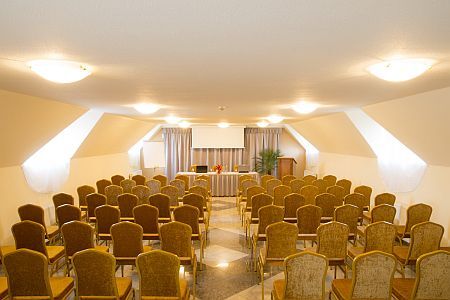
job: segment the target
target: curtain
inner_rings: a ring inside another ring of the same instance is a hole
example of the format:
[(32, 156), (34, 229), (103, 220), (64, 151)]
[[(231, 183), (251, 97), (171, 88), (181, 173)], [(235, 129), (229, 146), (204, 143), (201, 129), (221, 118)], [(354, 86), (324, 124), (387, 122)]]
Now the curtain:
[(191, 138), (191, 134), (192, 130), (189, 128), (185, 129), (181, 128), (163, 128), (163, 138), (165, 146), (166, 175), (170, 180), (174, 178), (178, 172), (185, 171), (189, 171), (191, 164), (191, 158), (190, 151), (192, 142)]
[[(244, 163), (250, 167), (250, 170), (254, 170), (255, 166), (256, 159), (259, 155), (261, 150), (266, 149), (279, 150), (279, 144), (280, 136), (282, 132), (282, 128), (245, 128), (245, 148)], [(274, 174), (276, 176), (276, 169)]]

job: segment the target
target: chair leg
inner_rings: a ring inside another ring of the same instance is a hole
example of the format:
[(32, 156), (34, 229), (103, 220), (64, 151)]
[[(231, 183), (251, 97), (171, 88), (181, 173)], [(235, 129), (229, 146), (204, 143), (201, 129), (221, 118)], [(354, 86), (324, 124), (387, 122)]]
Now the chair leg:
[(334, 271), (334, 279), (338, 278), (337, 277), (337, 266), (335, 266)]
[(261, 289), (262, 295), (261, 299), (264, 300), (264, 266), (261, 261), (258, 260), (259, 264), (261, 284)]
[(121, 265), (121, 276), (124, 277), (124, 265)]

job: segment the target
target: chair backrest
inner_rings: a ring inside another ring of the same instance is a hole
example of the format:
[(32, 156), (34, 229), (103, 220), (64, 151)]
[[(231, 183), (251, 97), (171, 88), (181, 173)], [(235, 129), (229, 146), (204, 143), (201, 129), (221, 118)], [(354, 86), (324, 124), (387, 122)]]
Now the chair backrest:
[(266, 189), (268, 194), (272, 196), (274, 196), (274, 188), (282, 184), (281, 180), (275, 179), (271, 179), (266, 182)]
[(179, 198), (183, 197), (185, 193), (185, 182), (183, 180), (177, 179), (173, 179), (175, 180), (170, 181), (170, 185), (173, 186), (175, 186), (178, 190), (179, 194), (178, 195)]
[(59, 206), (56, 210), (56, 217), (58, 221), (58, 226), (60, 227), (64, 224), (71, 221), (81, 221), (81, 209), (73, 205), (67, 204), (63, 204), (65, 205)]
[(381, 194), (377, 194), (379, 195), (375, 196), (374, 205), (377, 206), (381, 204), (388, 204), (393, 206), (395, 203), (396, 197), (394, 194), (388, 193), (383, 193)]
[(18, 213), (21, 221), (25, 221), (27, 220), (35, 222), (42, 225), (45, 229), (44, 213), (44, 209), (41, 207), (37, 205), (31, 204), (26, 204), (24, 205), (19, 207), (18, 209)]
[(119, 195), (117, 199), (118, 205), (120, 212), (120, 216), (123, 218), (132, 218), (133, 216), (133, 210), (138, 204), (139, 199), (136, 195), (127, 193), (126, 193)]
[(110, 234), (110, 230), (111, 226), (115, 224), (120, 222), (120, 211), (118, 208), (108, 205), (104, 205), (97, 207), (95, 210), (96, 221), (96, 225), (97, 233), (100, 234)]
[(356, 206), (360, 209), (360, 212), (359, 217), (362, 218), (363, 216), (363, 212), (366, 202), (366, 198), (364, 195), (356, 193), (352, 193), (345, 196), (344, 200), (344, 204), (348, 204)]
[(111, 226), (111, 235), (113, 243), (113, 254), (116, 258), (119, 257), (125, 257), (130, 258), (137, 257), (141, 253), (143, 253), (143, 228), (138, 224), (130, 222), (120, 222)]
[(420, 223), (424, 222), (429, 221), (432, 213), (432, 207), (426, 204), (421, 203), (417, 203), (419, 204), (412, 205), (408, 207), (407, 212), (407, 217), (405, 229), (405, 232), (410, 232), (413, 226)]
[(290, 186), (284, 185), (280, 185), (276, 187), (275, 187), (273, 191), (274, 191), (274, 205), (280, 206), (284, 206), (284, 200), (285, 196), (291, 193), (292, 193)]
[[(264, 175), (262, 176), (261, 177), (261, 186), (267, 190), (267, 183), (269, 180), (276, 179), (275, 176), (271, 175)], [(253, 178), (249, 175), (242, 175), (244, 176), (248, 176), (247, 180), (248, 179), (252, 179)]]
[(54, 204), (55, 212), (58, 207), (66, 204), (73, 205), (74, 205), (74, 199), (72, 195), (65, 193), (58, 193), (52, 196), (53, 204)]
[(135, 223), (141, 226), (144, 234), (155, 234), (159, 233), (159, 228), (158, 221), (159, 213), (158, 208), (147, 204), (144, 204), (134, 207), (133, 211), (133, 215)]
[(189, 205), (184, 205), (174, 209), (173, 213), (174, 217), (174, 220), (188, 225), (190, 226), (192, 230), (192, 234), (199, 234), (200, 230), (199, 229), (199, 209), (196, 207)]
[(314, 175), (307, 175), (303, 177), (302, 180), (305, 181), (306, 185), (312, 185), (312, 183), (318, 178)]
[(161, 189), (161, 182), (159, 180), (153, 179), (149, 179), (145, 184), (150, 190), (150, 195), (154, 195), (155, 194), (160, 193)]
[(282, 177), (282, 184), (285, 185), (289, 186), (290, 182), (291, 181), (297, 178), (295, 177), (297, 176), (291, 175), (286, 175)]
[(413, 226), (411, 230), (411, 239), (409, 248), (407, 256), (408, 260), (411, 259), (416, 259), (420, 256), (427, 253), (439, 250), (442, 238), (444, 231), (444, 227), (439, 224), (427, 221), (427, 222), (420, 223)]
[(204, 207), (206, 207), (206, 203), (204, 197), (200, 195), (191, 193), (184, 195), (183, 198), (183, 205), (190, 205), (198, 208), (199, 212), (199, 217), (202, 218), (204, 217)]
[(271, 224), (278, 222), (282, 222), (284, 217), (284, 211), (283, 207), (273, 205), (270, 205), (262, 207), (258, 210), (258, 216), (259, 220), (258, 227), (258, 234), (265, 234), (266, 228)]
[(318, 226), (319, 227), (322, 215), (322, 209), (319, 207), (314, 205), (308, 204), (297, 209), (296, 215), (297, 217), (297, 225), (300, 234), (316, 234)]
[(284, 264), (285, 280), (286, 282), (284, 299), (325, 299), (325, 284), (328, 266), (328, 261), (326, 257), (320, 254), (307, 251), (294, 254), (286, 257)]
[(192, 241), (191, 243), (192, 230), (190, 226), (180, 222), (174, 221), (169, 223), (163, 224), (160, 228), (161, 250), (169, 252), (174, 254), (180, 257), (192, 257)]
[(370, 201), (372, 192), (372, 188), (368, 186), (364, 185), (362, 185), (355, 187), (354, 192), (354, 193), (358, 193), (364, 195), (366, 199), (365, 204), (364, 206), (369, 207), (370, 207)]
[(77, 252), (87, 249), (94, 248), (94, 229), (88, 224), (84, 222), (78, 221), (72, 221), (64, 224), (61, 228), (62, 237), (63, 237), (66, 256), (71, 257)]
[(161, 175), (157, 175), (153, 176), (153, 179), (160, 181), (161, 185), (161, 187), (163, 187), (167, 185), (168, 183), (168, 178), (166, 176), (159, 174)]
[(315, 199), (315, 205), (321, 208), (322, 210), (322, 217), (326, 217), (331, 218), (335, 215), (334, 214), (335, 207), (340, 206), (342, 205), (342, 201), (338, 200), (333, 194), (327, 193), (322, 193), (318, 195), (317, 195)]
[(387, 253), (393, 253), (393, 249), (395, 241), (396, 235), (396, 229), (394, 225), (390, 223), (381, 221), (381, 222), (372, 223), (367, 226), (364, 232), (365, 237), (364, 252), (368, 252), (376, 250), (381, 251)]
[(305, 198), (301, 195), (297, 193), (290, 193), (284, 197), (285, 218), (295, 218), (297, 217), (296, 213), (298, 208), (299, 208), (305, 205)]
[(98, 207), (106, 204), (106, 198), (107, 197), (102, 194), (96, 193), (91, 193), (86, 196), (87, 210), (87, 214), (89, 219), (95, 217), (95, 209)]
[(170, 197), (164, 194), (158, 193), (153, 195), (149, 196), (149, 201), (150, 205), (155, 207), (158, 208), (159, 214), (159, 218), (170, 218)]
[(391, 299), (393, 279), (396, 267), (396, 260), (393, 255), (379, 251), (373, 251), (359, 255), (355, 258), (352, 265), (352, 284), (351, 288), (350, 299)]
[(200, 175), (195, 178), (197, 180), (205, 180), (207, 183), (206, 189), (209, 191), (211, 191), (211, 177), (208, 175)]
[(345, 190), (344, 188), (340, 186), (335, 185), (327, 188), (327, 193), (330, 193), (336, 196), (337, 199), (341, 201), (342, 204), (343, 202), (343, 200), (346, 194), (345, 195)]
[(97, 190), (98, 193), (105, 195), (105, 188), (113, 183), (109, 180), (105, 179), (101, 179), (96, 182)]
[(175, 187), (170, 185), (166, 185), (161, 188), (161, 193), (166, 195), (169, 196), (171, 206), (178, 206), (179, 204), (179, 192), (178, 188)]
[(184, 184), (185, 191), (188, 191), (189, 187), (189, 177), (186, 175), (178, 175), (174, 177), (176, 178), (175, 179), (181, 180), (185, 183)]
[(120, 186), (122, 187), (123, 191), (123, 193), (132, 193), (132, 188), (136, 186), (137, 185), (135, 181), (131, 179), (125, 179), (120, 182)]
[(120, 186), (121, 181), (127, 178), (123, 177), (125, 176), (119, 175), (118, 174), (116, 175), (111, 176), (111, 180), (112, 184)]
[(173, 299), (181, 299), (181, 294), (179, 277), (180, 261), (176, 255), (160, 250), (153, 250), (149, 252), (141, 254), (137, 257), (136, 264), (139, 276), (139, 288), (141, 297), (158, 297), (165, 298), (173, 297)]
[(317, 240), (318, 244), (317, 249), (317, 253), (321, 254), (329, 258), (341, 259), (345, 259), (347, 252), (347, 245), (348, 239), (349, 229), (347, 225), (336, 221), (332, 221), (321, 225), (317, 228)]
[(296, 245), (298, 233), (297, 225), (292, 224), (284, 222), (278, 222), (267, 226), (266, 231), (266, 258), (270, 258), (283, 259), (290, 255), (297, 253)]
[(49, 283), (48, 264), (47, 257), (41, 253), (27, 249), (20, 249), (5, 255), (2, 259), (7, 277), (8, 277), (8, 289), (9, 299), (17, 299), (21, 297), (24, 299), (33, 299), (34, 296), (37, 299), (53, 299), (52, 291)]
[(151, 193), (151, 192), (148, 186), (140, 185), (136, 185), (138, 186), (133, 187), (131, 191), (131, 193), (137, 196), (138, 200), (138, 204), (148, 204), (148, 198), (150, 197)]
[(333, 175), (327, 175), (323, 177), (323, 181), (324, 180), (328, 182), (328, 186), (332, 186), (336, 185), (337, 179), (337, 177)]
[(95, 188), (91, 186), (87, 185), (82, 185), (77, 188), (77, 192), (79, 201), (79, 206), (87, 206), (86, 196), (88, 195), (96, 192)]
[(252, 198), (253, 196), (261, 193), (265, 193), (265, 189), (263, 187), (256, 185), (254, 186), (252, 186), (247, 189), (246, 194), (247, 198), (246, 205), (247, 208), (251, 208), (252, 206)]
[(208, 191), (204, 188), (200, 186), (193, 186), (191, 187), (190, 187), (188, 192), (191, 193), (197, 194), (203, 196), (205, 200), (208, 198)]
[(76, 286), (77, 296), (81, 299), (91, 297), (95, 297), (100, 298), (100, 296), (111, 298), (119, 299), (119, 298), (115, 275), (116, 260), (112, 254), (92, 249), (87, 249), (76, 253), (73, 255), (72, 260), (76, 277)]
[(247, 192), (248, 188), (258, 185), (256, 180), (252, 179), (248, 179), (243, 181), (242, 181), (241, 185), (242, 191), (241, 189), (242, 195), (242, 196), (247, 197)]
[(449, 286), (450, 278), (450, 252), (441, 250), (437, 250), (423, 255), (418, 258), (416, 265), (416, 281), (411, 295), (411, 299), (450, 299), (450, 290)]
[(318, 189), (319, 194), (321, 193), (325, 193), (329, 185), (328, 182), (322, 179), (316, 179), (316, 180), (312, 182), (312, 185), (316, 186)]
[(344, 188), (345, 195), (346, 195), (350, 194), (352, 182), (350, 180), (346, 179), (341, 179), (336, 182), (337, 187), (338, 186), (340, 186)]
[(356, 234), (357, 227), (358, 223), (358, 219), (360, 215), (360, 208), (354, 205), (348, 204), (335, 208), (334, 216), (333, 220), (347, 225), (349, 229), (350, 233)]
[(306, 182), (301, 179), (293, 179), (295, 180), (291, 180), (289, 184), (293, 193), (300, 193), (301, 188), (305, 186), (306, 184)]
[(302, 187), (300, 191), (300, 193), (305, 199), (305, 203), (314, 205), (315, 203), (315, 198), (319, 193), (319, 189), (315, 186), (311, 185), (307, 185), (303, 187)]
[(26, 220), (27, 221), (22, 221), (12, 225), (11, 229), (15, 242), (15, 246), (17, 250), (23, 248), (39, 252), (48, 257), (47, 249), (45, 243), (45, 231), (44, 227), (40, 224), (32, 221)]
[(147, 180), (145, 176), (138, 174), (131, 177), (133, 178), (130, 178), (136, 182), (136, 185), (145, 185), (146, 180)]
[(258, 218), (258, 212), (260, 208), (273, 204), (273, 197), (267, 194), (263, 193), (261, 193), (253, 196), (251, 202), (252, 202), (251, 213), (251, 218), (253, 219)]
[(396, 213), (396, 209), (394, 206), (386, 204), (380, 204), (382, 205), (375, 206), (371, 211), (371, 222), (373, 223), (381, 221), (384, 221), (389, 223), (393, 223)]
[(118, 206), (118, 204), (117, 200), (118, 196), (124, 193), (122, 186), (110, 185), (105, 188), (105, 193), (107, 200), (107, 204), (110, 205), (114, 206)]

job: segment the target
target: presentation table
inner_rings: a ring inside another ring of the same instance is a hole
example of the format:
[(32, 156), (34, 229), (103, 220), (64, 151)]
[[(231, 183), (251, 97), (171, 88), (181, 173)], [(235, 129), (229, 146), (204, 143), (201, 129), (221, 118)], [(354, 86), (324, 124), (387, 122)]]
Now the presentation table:
[(188, 172), (180, 172), (176, 175), (185, 175), (189, 177), (189, 185), (191, 186), (196, 177), (200, 175), (208, 175), (211, 179), (211, 192), (212, 196), (221, 197), (226, 196), (230, 197), (236, 195), (236, 191), (238, 187), (238, 180), (239, 176), (247, 174), (252, 176), (256, 180), (258, 180), (258, 173), (256, 172), (243, 173), (233, 172), (222, 172), (220, 175), (215, 172), (202, 173)]

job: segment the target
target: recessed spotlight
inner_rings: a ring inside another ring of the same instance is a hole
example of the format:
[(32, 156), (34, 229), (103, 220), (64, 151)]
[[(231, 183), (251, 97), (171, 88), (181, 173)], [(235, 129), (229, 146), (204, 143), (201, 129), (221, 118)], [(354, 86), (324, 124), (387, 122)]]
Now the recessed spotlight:
[(217, 125), (219, 128), (227, 128), (231, 125), (230, 124), (225, 122), (222, 122)]
[(297, 112), (301, 114), (307, 114), (311, 113), (317, 109), (318, 107), (318, 105), (311, 102), (301, 101), (297, 103), (293, 105), (292, 104), (292, 109)]
[(45, 79), (57, 83), (70, 83), (74, 82), (79, 81), (90, 75), (92, 71), (91, 67), (85, 64), (77, 62), (61, 60), (35, 60), (27, 62), (27, 66), (34, 72)]
[(181, 118), (174, 116), (167, 116), (165, 119), (165, 121), (169, 124), (178, 124), (181, 120)]
[(272, 115), (267, 118), (267, 120), (271, 123), (279, 123), (283, 121), (285, 119), (281, 116), (277, 115)]
[(269, 124), (269, 123), (265, 121), (261, 121), (257, 123), (257, 126), (263, 128), (268, 126)]
[(412, 59), (402, 59), (392, 60), (386, 61), (369, 66), (367, 69), (371, 74), (381, 79), (388, 81), (397, 82), (406, 81), (415, 78), (419, 76), (431, 68), (430, 67), (436, 62), (430, 59), (417, 58)]
[(159, 110), (160, 108), (160, 106), (155, 104), (147, 103), (139, 103), (141, 104), (136, 104), (132, 106), (139, 112), (143, 114), (151, 114)]
[(182, 122), (178, 123), (179, 127), (184, 128), (188, 128), (191, 124), (189, 122), (185, 121), (180, 121)]

